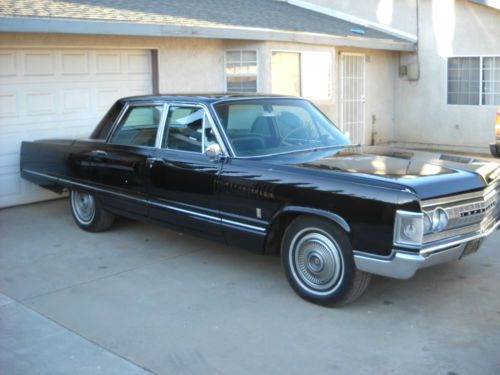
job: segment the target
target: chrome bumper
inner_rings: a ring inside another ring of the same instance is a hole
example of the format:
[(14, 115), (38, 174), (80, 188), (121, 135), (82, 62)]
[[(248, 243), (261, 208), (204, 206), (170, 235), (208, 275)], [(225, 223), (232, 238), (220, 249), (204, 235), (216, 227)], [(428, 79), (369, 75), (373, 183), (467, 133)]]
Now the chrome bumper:
[(407, 279), (412, 277), (418, 269), (424, 268), (456, 260), (461, 259), (468, 244), (486, 237), (499, 227), (500, 221), (498, 221), (487, 230), (487, 231), (464, 238), (460, 240), (450, 241), (447, 247), (443, 246), (422, 249), (417, 253), (394, 250), (390, 257), (382, 257), (359, 251), (354, 251), (354, 259), (356, 266), (359, 270), (378, 275), (400, 279)]

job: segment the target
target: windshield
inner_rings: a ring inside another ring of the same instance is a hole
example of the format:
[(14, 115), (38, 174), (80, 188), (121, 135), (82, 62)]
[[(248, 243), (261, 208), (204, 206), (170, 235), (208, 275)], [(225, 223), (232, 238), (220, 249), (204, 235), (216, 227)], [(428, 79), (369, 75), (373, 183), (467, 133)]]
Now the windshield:
[(304, 100), (296, 99), (255, 99), (236, 101), (222, 102), (213, 106), (236, 155), (247, 157), (261, 156), (325, 147), (349, 145), (349, 140), (325, 116), (310, 103)]

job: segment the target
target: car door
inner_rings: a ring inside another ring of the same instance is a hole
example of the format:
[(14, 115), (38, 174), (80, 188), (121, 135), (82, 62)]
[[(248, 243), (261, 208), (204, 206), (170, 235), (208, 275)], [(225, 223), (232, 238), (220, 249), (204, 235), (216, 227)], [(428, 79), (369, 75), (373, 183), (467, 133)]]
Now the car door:
[(211, 119), (203, 106), (191, 104), (183, 104), (171, 103), (169, 107), (165, 126), (159, 148), (150, 160), (149, 169), (149, 194), (150, 204), (149, 215), (152, 219), (201, 233), (209, 237), (222, 238), (220, 223), (218, 189), (217, 185), (222, 162), (220, 158), (209, 158), (204, 151), (211, 145), (223, 146)]
[(105, 196), (104, 205), (133, 217), (147, 217), (147, 174), (148, 160), (155, 152), (158, 131), (165, 120), (166, 111), (166, 104), (159, 102), (139, 102), (137, 103), (129, 103), (123, 110), (112, 133), (103, 147), (92, 150), (93, 158), (92, 167), (94, 180)]

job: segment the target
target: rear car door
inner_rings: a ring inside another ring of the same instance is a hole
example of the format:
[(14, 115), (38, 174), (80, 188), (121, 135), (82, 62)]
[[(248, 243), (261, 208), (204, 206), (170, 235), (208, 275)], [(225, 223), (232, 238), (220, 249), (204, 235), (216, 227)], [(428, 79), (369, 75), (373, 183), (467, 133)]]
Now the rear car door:
[(198, 232), (208, 237), (222, 238), (220, 223), (218, 189), (217, 185), (222, 163), (221, 159), (211, 159), (205, 154), (205, 150), (211, 145), (218, 145), (222, 147), (219, 136), (205, 108), (201, 105), (170, 103), (165, 126), (159, 147), (150, 161), (149, 167), (150, 217), (155, 220)]
[(107, 197), (102, 202), (112, 209), (118, 210), (133, 217), (147, 217), (147, 174), (148, 160), (155, 152), (158, 131), (165, 120), (166, 106), (163, 102), (139, 102), (126, 105), (122, 112), (112, 133), (103, 147), (93, 150), (92, 168), (94, 181)]

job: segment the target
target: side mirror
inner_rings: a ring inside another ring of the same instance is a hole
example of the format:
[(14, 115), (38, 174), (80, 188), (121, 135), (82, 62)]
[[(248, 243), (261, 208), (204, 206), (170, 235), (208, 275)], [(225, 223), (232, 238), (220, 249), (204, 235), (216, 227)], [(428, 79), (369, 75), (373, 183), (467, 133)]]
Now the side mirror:
[(223, 154), (220, 145), (216, 143), (215, 143), (208, 146), (207, 147), (205, 151), (205, 154), (210, 160), (215, 161), (219, 161)]

